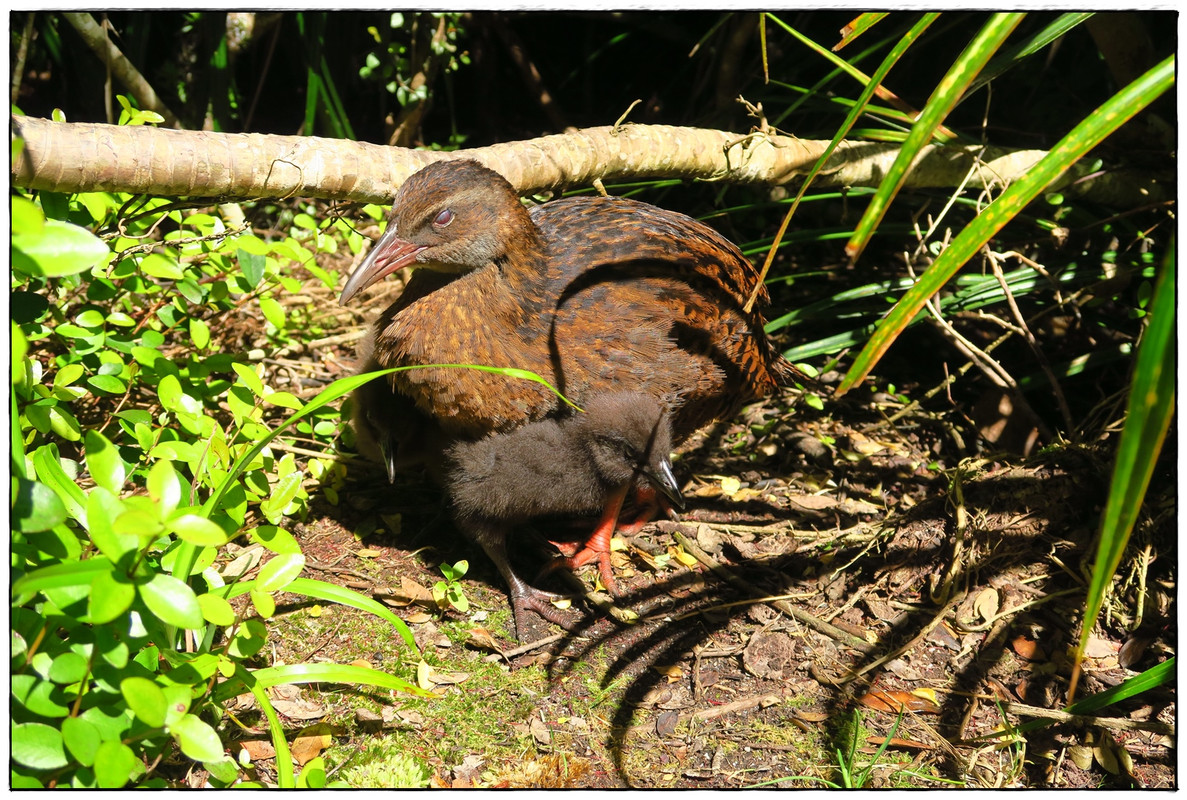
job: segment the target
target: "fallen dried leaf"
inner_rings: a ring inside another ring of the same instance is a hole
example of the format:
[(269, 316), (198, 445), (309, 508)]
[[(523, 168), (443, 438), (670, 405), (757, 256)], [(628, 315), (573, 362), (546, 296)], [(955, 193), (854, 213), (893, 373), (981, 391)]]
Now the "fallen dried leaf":
[(983, 621), (989, 621), (997, 615), (1000, 609), (1000, 597), (998, 591), (992, 587), (988, 587), (979, 592), (973, 604), (973, 608)]
[(327, 709), (322, 705), (313, 701), (300, 699), (296, 700), (288, 700), (278, 699), (271, 702), (275, 710), (287, 718), (295, 720), (308, 720), (321, 718), (327, 713)]
[(239, 742), (240, 748), (246, 752), (252, 761), (274, 758), (276, 754), (275, 749), (271, 742), (266, 740), (251, 740)]
[(291, 745), (292, 755), (297, 764), (302, 766), (315, 757), (332, 743), (332, 738), (330, 726), (324, 722), (316, 725), (310, 726), (301, 731)]
[(1011, 647), (1017, 655), (1024, 659), (1031, 661), (1036, 661), (1045, 660), (1047, 656), (1044, 650), (1040, 647), (1036, 641), (1024, 635), (1020, 635), (1011, 642)]
[(669, 683), (673, 683), (681, 679), (684, 674), (682, 668), (678, 665), (654, 665), (652, 668), (666, 677)]
[(467, 643), (481, 650), (498, 653), (502, 652), (490, 631), (482, 627), (477, 626), (467, 630), (468, 638)]
[(858, 701), (867, 707), (892, 713), (900, 713), (905, 710), (920, 713), (938, 714), (940, 709), (933, 696), (921, 696), (913, 692), (906, 692), (895, 690), (874, 690), (862, 696)]

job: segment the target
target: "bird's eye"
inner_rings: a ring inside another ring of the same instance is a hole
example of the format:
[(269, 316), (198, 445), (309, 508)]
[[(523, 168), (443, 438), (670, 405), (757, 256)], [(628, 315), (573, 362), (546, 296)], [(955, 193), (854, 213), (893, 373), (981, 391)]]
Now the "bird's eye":
[(439, 228), (443, 228), (449, 225), (454, 220), (454, 213), (448, 208), (439, 212), (433, 220), (433, 225)]

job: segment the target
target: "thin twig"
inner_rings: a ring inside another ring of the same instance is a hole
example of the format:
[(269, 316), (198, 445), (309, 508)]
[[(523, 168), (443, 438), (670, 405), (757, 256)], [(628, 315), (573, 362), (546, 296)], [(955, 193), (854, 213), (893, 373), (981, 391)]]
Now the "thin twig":
[(1028, 327), (1012, 293), (1000, 265), (999, 256), (986, 246), (988, 258), (994, 274), (1004, 294), (1007, 304), (1025, 339), (1038, 361), (1040, 366), (1050, 383), (1065, 424), (1065, 430), (1070, 432), (1073, 428), (1073, 422), (1069, 406), (1060, 384), (1049, 362), (1033, 334)]
[[(874, 647), (870, 643), (782, 600), (774, 600), (769, 603), (779, 611), (796, 619), (815, 630), (863, 653), (869, 653)], [(752, 596), (756, 594), (751, 584), (726, 567), (720, 564), (693, 542), (679, 532), (675, 532), (674, 536), (679, 544), (716, 575), (740, 590)], [(761, 601), (755, 597), (755, 602)]]

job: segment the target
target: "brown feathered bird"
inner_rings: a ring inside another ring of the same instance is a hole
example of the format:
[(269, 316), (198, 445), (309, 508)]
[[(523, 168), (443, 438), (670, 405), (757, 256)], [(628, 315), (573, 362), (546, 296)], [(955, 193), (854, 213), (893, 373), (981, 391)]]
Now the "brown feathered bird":
[[(401, 267), (417, 266), (402, 295), (376, 321), (373, 360), (379, 366), (469, 364), (526, 369), (538, 374), (580, 406), (598, 394), (626, 390), (658, 399), (670, 416), (673, 443), (800, 376), (769, 343), (760, 310), (768, 296), (760, 285), (756, 307), (747, 313), (743, 307), (758, 283), (758, 271), (732, 243), (710, 228), (682, 214), (621, 198), (587, 197), (556, 200), (528, 211), (504, 177), (472, 160), (444, 160), (420, 169), (397, 191), (387, 230), (343, 287), (341, 303)], [(553, 392), (538, 383), (479, 370), (428, 367), (390, 375), (392, 394), (407, 399), (446, 436), (470, 440), (497, 431), (506, 431), (558, 412), (560, 402)], [(608, 565), (608, 541), (592, 537), (585, 550)], [(421, 430), (418, 424), (393, 423), (388, 430), (399, 440), (404, 429)]]
[(624, 392), (592, 396), (583, 413), (529, 423), (511, 431), (451, 445), (445, 453), (445, 483), (459, 527), (482, 546), (508, 583), (517, 632), (524, 632), (526, 621), (524, 614), (530, 609), (551, 621), (568, 627), (567, 616), (549, 602), (551, 595), (527, 583), (512, 569), (506, 548), (510, 529), (534, 519), (566, 515), (589, 516), (602, 513), (598, 528), (613, 534), (624, 499), (630, 492), (657, 493), (679, 508), (684, 503), (670, 466), (671, 430), (667, 413), (656, 399), (644, 393)]

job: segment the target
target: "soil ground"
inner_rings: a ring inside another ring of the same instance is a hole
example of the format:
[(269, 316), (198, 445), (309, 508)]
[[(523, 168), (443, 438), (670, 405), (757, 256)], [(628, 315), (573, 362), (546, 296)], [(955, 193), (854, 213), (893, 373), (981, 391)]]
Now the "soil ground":
[[(1032, 456), (974, 455), (959, 409), (924, 410), (908, 397), (860, 390), (834, 401), (827, 374), (815, 390), (788, 390), (685, 443), (675, 462), (690, 505), (678, 520), (652, 523), (613, 555), (622, 597), (594, 593), (572, 606), (581, 621), (570, 633), (547, 623), (515, 640), (504, 585), (484, 555), (455, 532), (436, 489), (413, 471), (391, 486), (377, 466), (346, 453), (347, 479), (333, 504), (320, 492), (309, 517), (292, 527), (310, 563), (305, 574), (381, 598), (407, 621), (422, 652), (417, 655), (384, 621), (353, 609), (291, 601), (271, 622), (274, 662), (359, 662), (420, 682), (434, 698), (325, 686), (292, 687), (274, 698), (291, 734), (313, 724), (333, 773), (357, 786), (731, 787), (857, 785), (876, 787), (1170, 787), (1176, 785), (1173, 684), (1080, 718), (1063, 714), (1095, 533), (1109, 478), (1112, 438), (1088, 446), (1063, 443)], [(1102, 692), (1174, 655), (1175, 484), (1172, 465), (1159, 471), (1085, 658), (1077, 698)], [(544, 539), (564, 532), (549, 524), (517, 533), (511, 548), (529, 575), (556, 555)], [(470, 563), (459, 583), (466, 611), (431, 600), (445, 564)], [(351, 334), (321, 358), (332, 378), (349, 370)], [(245, 735), (264, 781), (272, 771), (259, 721)], [(589, 590), (597, 573), (586, 567), (576, 577)]]

